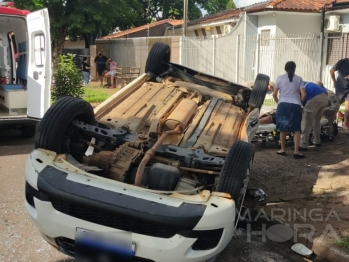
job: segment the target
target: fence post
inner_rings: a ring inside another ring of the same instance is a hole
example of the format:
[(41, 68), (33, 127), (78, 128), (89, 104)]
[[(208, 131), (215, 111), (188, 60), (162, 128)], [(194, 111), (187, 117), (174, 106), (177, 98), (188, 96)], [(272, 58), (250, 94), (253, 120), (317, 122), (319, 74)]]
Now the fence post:
[(320, 56), (319, 71), (319, 75), (318, 73), (319, 78), (317, 78), (321, 81), (324, 81), (322, 80), (322, 76), (323, 60), (323, 53), (324, 41), (323, 34), (321, 31), (320, 36)]
[(239, 76), (238, 78), (239, 74), (239, 50), (240, 44), (239, 46), (240, 39), (240, 35), (237, 35), (236, 38), (236, 62), (235, 66), (236, 72), (235, 82), (238, 83), (239, 81)]
[(342, 33), (342, 37), (340, 38), (342, 38), (341, 49), (341, 59), (343, 59), (344, 45), (344, 36)]
[(261, 42), (260, 44), (261, 39), (260, 34), (257, 34), (257, 44), (256, 57), (255, 72), (254, 78), (256, 78), (259, 72), (260, 63), (259, 59), (260, 61), (260, 50)]
[(212, 67), (212, 73), (214, 76), (215, 72), (215, 60), (216, 56), (215, 52), (216, 48), (216, 38), (214, 35), (213, 40), (213, 52)]
[(179, 38), (179, 64), (182, 65), (183, 65), (182, 62), (182, 52), (183, 54), (182, 50), (183, 46), (182, 44), (183, 38), (181, 35)]

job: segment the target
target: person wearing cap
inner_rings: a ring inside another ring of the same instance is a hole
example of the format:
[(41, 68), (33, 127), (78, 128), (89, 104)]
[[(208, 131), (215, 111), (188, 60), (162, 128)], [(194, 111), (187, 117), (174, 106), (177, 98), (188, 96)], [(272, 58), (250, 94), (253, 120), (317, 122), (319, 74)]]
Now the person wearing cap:
[(328, 106), (328, 94), (326, 90), (321, 86), (313, 82), (302, 81), (306, 92), (306, 96), (303, 102), (303, 113), (301, 125), (301, 136), (300, 140), (299, 151), (307, 151), (308, 144), (309, 140), (309, 135), (313, 129), (313, 136), (317, 147), (321, 146), (320, 134), (321, 130), (321, 118), (323, 114), (324, 109)]

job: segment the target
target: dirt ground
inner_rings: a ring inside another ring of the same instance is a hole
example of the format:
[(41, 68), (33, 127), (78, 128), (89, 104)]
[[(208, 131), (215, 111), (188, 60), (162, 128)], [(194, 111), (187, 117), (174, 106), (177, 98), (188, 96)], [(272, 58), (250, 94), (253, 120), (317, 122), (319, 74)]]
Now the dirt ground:
[[(256, 154), (253, 166), (249, 188), (253, 189), (262, 188), (268, 196), (265, 202), (258, 202), (253, 197), (247, 197), (246, 205), (253, 207), (259, 212), (257, 216), (265, 216), (268, 221), (276, 220), (290, 226), (298, 232), (294, 238), (295, 242), (300, 242), (311, 247), (313, 238), (324, 237), (323, 241), (334, 242), (337, 237), (349, 236), (349, 146), (349, 137), (340, 129), (338, 134), (333, 143), (323, 142), (321, 147), (309, 147), (305, 159), (297, 160), (293, 159), (293, 152), (289, 147), (286, 152), (287, 156), (276, 155), (277, 149), (271, 145), (263, 146), (260, 142), (256, 143)], [(302, 232), (308, 236), (301, 236)]]

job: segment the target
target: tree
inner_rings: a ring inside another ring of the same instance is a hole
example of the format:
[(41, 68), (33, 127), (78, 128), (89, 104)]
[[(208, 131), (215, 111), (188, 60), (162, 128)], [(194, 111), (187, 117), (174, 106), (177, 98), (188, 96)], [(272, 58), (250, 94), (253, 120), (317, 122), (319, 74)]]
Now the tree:
[(97, 35), (105, 35), (111, 32), (116, 26), (123, 30), (128, 28), (138, 23), (141, 10), (141, 4), (136, 0), (126, 0), (117, 2), (110, 0), (104, 0), (105, 4), (101, 5), (101, 1), (81, 0), (79, 1), (85, 2), (83, 8), (78, 12), (74, 12), (70, 17), (72, 21), (68, 30), (68, 35), (71, 40), (76, 40), (77, 35), (84, 37), (86, 44), (86, 49), (93, 43)]
[(119, 0), (116, 2), (112, 0), (26, 0), (15, 0), (15, 4), (18, 8), (22, 8), (34, 11), (43, 8), (48, 8), (50, 19), (53, 60), (62, 53), (65, 40), (69, 37), (74, 40), (79, 36), (83, 36), (87, 40), (87, 44), (99, 34), (106, 34), (112, 31), (116, 24), (126, 26), (131, 25), (138, 16), (141, 11), (141, 6), (137, 0)]
[(233, 0), (229, 0), (227, 4), (226, 9), (235, 9), (236, 7), (236, 6)]
[(209, 14), (213, 14), (224, 11), (224, 10), (229, 9), (235, 8), (235, 5), (233, 0), (202, 0), (200, 4), (202, 8), (204, 8), (208, 13)]
[[(183, 19), (183, 12), (184, 4), (183, 0), (174, 0), (170, 1), (166, 0), (139, 0), (142, 6), (143, 12), (143, 17), (154, 18), (158, 21), (164, 19), (170, 18), (175, 19)], [(188, 16), (190, 20), (196, 19), (202, 17), (202, 13), (199, 7), (199, 1), (203, 0), (188, 0)], [(203, 1), (209, 1), (205, 0)]]
[(53, 76), (55, 80), (55, 83), (53, 87), (52, 94), (52, 100), (55, 101), (62, 97), (66, 96), (81, 97), (84, 93), (82, 82), (82, 75), (77, 68), (74, 62), (76, 56), (72, 54), (67, 55), (60, 55), (58, 60), (59, 60), (54, 72)]

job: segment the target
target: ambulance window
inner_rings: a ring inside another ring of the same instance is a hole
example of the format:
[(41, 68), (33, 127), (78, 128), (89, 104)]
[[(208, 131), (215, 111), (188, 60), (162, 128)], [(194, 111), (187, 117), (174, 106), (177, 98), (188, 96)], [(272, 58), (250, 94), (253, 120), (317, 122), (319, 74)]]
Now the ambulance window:
[(45, 42), (44, 35), (42, 34), (38, 35), (36, 35), (34, 39), (34, 47), (35, 61), (35, 65), (38, 66), (44, 66), (45, 56)]

